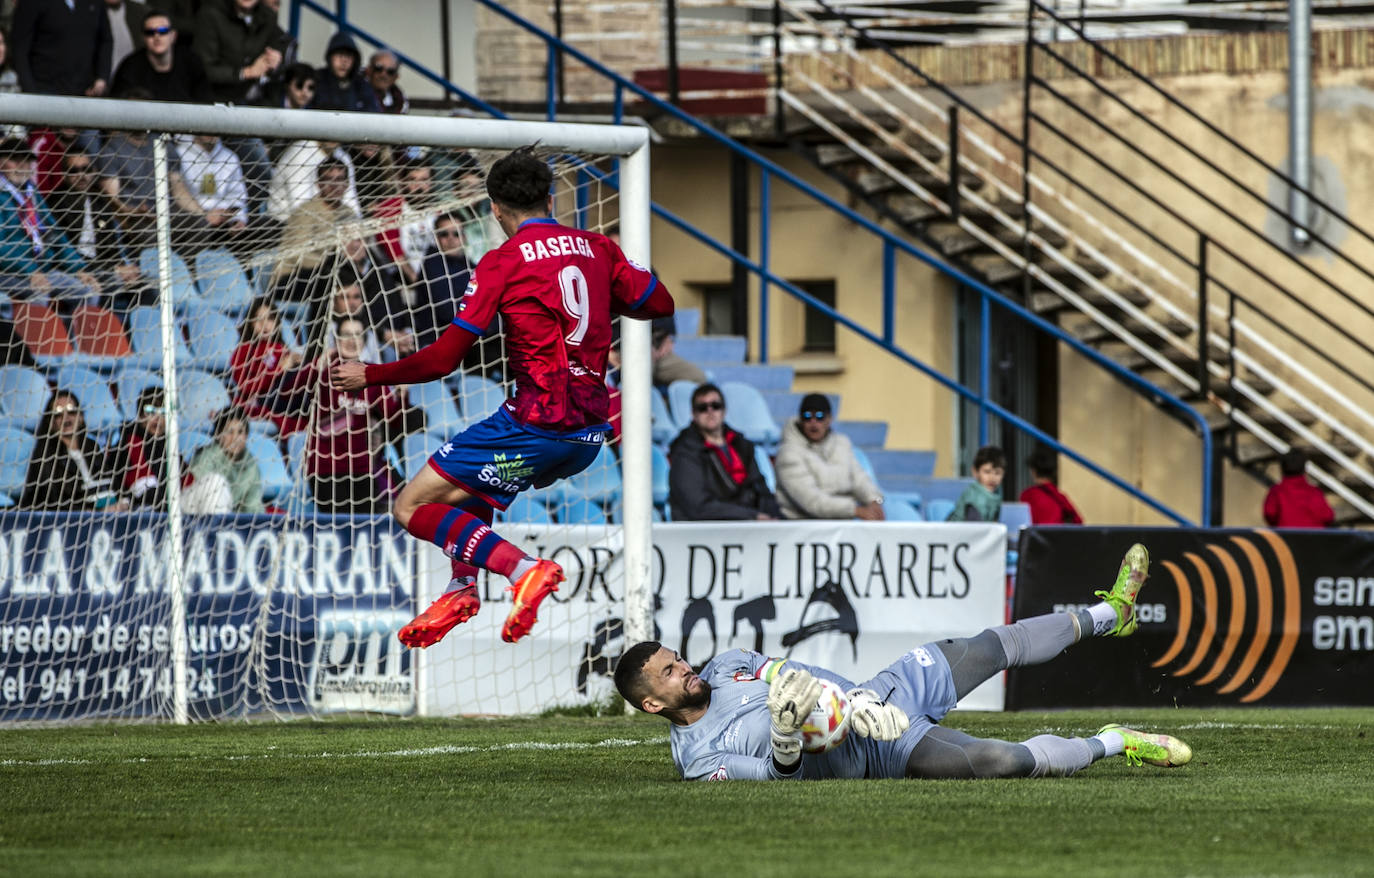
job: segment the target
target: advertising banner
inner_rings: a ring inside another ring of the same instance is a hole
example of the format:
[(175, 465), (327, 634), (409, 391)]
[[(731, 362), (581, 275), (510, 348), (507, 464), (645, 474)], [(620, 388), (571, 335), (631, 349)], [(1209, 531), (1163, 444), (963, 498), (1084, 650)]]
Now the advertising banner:
[(1374, 705), (1374, 534), (1351, 531), (1240, 529), (1117, 529), (1053, 527), (1023, 530), (1013, 614), (1020, 618), (1093, 603), (1092, 591), (1109, 587), (1128, 545), (1141, 541), (1151, 550), (1151, 577), (1140, 593), (1138, 633), (1128, 639), (1104, 638), (1083, 642), (1049, 664), (1009, 671), (1007, 705), (1009, 709), (1113, 705)]
[(395, 639), (395, 631), (413, 615), (415, 542), (386, 519), (350, 519), (339, 528), (327, 517), (285, 529), (281, 517), (239, 515), (186, 518), (182, 559), (169, 558), (164, 515), (157, 513), (8, 513), (0, 541), (0, 720), (167, 716), (173, 692), (171, 564), (178, 564), (184, 577), (189, 710), (194, 719), (250, 714), (270, 703), (275, 710), (414, 712), (415, 696), (411, 659)]
[[(949, 636), (967, 636), (1003, 621), (1005, 609), (1005, 528), (999, 524), (807, 522), (671, 523), (654, 526), (653, 582), (657, 639), (699, 667), (718, 653), (738, 646), (827, 667), (860, 682), (920, 644)], [(623, 582), (619, 528), (547, 528), (504, 525), (500, 532), (530, 553), (552, 558), (564, 566), (569, 580), (543, 604), (536, 632), (513, 647), (499, 642), (499, 631), (509, 604), (500, 579), (483, 579), (483, 611), (459, 631), (424, 653), (423, 710), (433, 715), (528, 712), (607, 693), (614, 662), (625, 647), (621, 615)], [(443, 590), (449, 568), (436, 551), (420, 560), (427, 571), (422, 604)], [(999, 710), (1003, 706), (1000, 676), (965, 698), (964, 707)]]

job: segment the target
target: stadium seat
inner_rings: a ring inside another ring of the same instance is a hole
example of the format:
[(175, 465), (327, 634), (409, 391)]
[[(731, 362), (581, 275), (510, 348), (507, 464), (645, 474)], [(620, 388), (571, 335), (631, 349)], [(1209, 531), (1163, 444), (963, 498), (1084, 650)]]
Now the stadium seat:
[[(187, 263), (178, 253), (170, 252), (173, 303), (178, 306), (190, 304), (200, 300), (200, 296)], [(159, 264), (157, 247), (149, 247), (141, 251), (138, 265), (140, 273), (155, 284), (159, 283)]]
[(74, 354), (75, 350), (65, 325), (55, 311), (45, 305), (29, 302), (18, 302), (13, 304), (13, 324), (16, 332), (36, 362), (41, 365), (51, 365)]
[(301, 431), (292, 434), (286, 438), (288, 471), (292, 479), (299, 484), (306, 484), (304, 469), (305, 455), (307, 440), (307, 435), (305, 431)]
[(410, 403), (424, 411), (426, 418), (426, 431), (443, 434), (447, 437), (460, 432), (464, 423), (449, 387), (443, 380), (436, 380), (422, 384), (410, 385), (409, 390)]
[(138, 414), (135, 409), (139, 395), (144, 388), (152, 386), (163, 387), (161, 375), (150, 370), (127, 366), (115, 374), (114, 384), (123, 415), (126, 420), (134, 420)]
[(878, 479), (877, 475), (867, 454), (861, 448), (856, 445), (851, 445), (852, 449), (856, 459), (860, 466), (873, 481), (881, 490), (881, 484)]
[(246, 312), (254, 296), (254, 292), (242, 267), (232, 253), (223, 249), (213, 248), (200, 251), (195, 258), (195, 273), (204, 304), (226, 314), (237, 316)]
[(497, 514), (502, 521), (510, 523), (537, 524), (552, 524), (553, 520), (548, 507), (544, 501), (542, 492), (527, 492), (520, 493), (505, 511)]
[(123, 359), (132, 356), (133, 352), (122, 324), (114, 313), (102, 307), (83, 305), (76, 309), (71, 318), (71, 333), (80, 363), (108, 371), (117, 367)]
[(1029, 504), (1018, 502), (1004, 502), (1001, 507), (999, 521), (1007, 526), (1009, 540), (1014, 542), (1017, 538), (1020, 530), (1032, 524)]
[(920, 521), (925, 520), (920, 512), (904, 499), (898, 498), (887, 498), (884, 504), (885, 519), (889, 521)]
[(28, 367), (16, 365), (0, 365), (0, 409), (11, 426), (17, 426), (30, 431), (36, 430), (46, 409), (51, 391), (48, 381), (42, 374)]
[(36, 440), (30, 432), (9, 426), (2, 426), (0, 430), (0, 491), (14, 499), (19, 498), (23, 492), (28, 463)]
[(292, 481), (277, 444), (272, 438), (250, 432), (247, 439), (247, 449), (258, 463), (264, 499), (269, 502), (284, 496), (291, 490)]
[(413, 479), (425, 465), (430, 457), (445, 440), (427, 432), (407, 434), (403, 440), (403, 471), (406, 479)]
[(935, 498), (926, 502), (924, 511), (926, 520), (932, 522), (945, 521), (954, 510), (955, 506), (955, 501), (942, 498)]
[(559, 523), (570, 525), (605, 525), (609, 523), (605, 511), (602, 506), (588, 497), (575, 497), (565, 495), (563, 500), (557, 508), (557, 518)]
[(485, 419), (497, 410), (507, 400), (507, 395), (503, 387), (495, 381), (474, 373), (462, 373), (457, 389), (463, 418), (464, 428)]
[[(622, 489), (621, 475), (619, 462), (610, 447), (603, 445), (596, 459), (586, 469), (570, 478), (557, 483), (549, 489), (556, 497), (560, 506), (573, 505), (577, 500), (585, 499), (598, 506), (613, 506), (619, 503)], [(559, 521), (567, 520), (560, 514)]]
[(231, 403), (230, 395), (219, 378), (210, 373), (192, 369), (177, 372), (178, 402), (183, 428), (209, 430), (214, 414), (228, 407)]
[(54, 376), (55, 386), (69, 390), (76, 396), (81, 405), (87, 429), (94, 436), (108, 433), (118, 428), (123, 419), (106, 378), (90, 369), (80, 365), (68, 364), (60, 367)]
[(661, 510), (666, 507), (670, 490), (669, 473), (669, 462), (665, 452), (656, 445), (651, 447), (652, 475), (652, 501), (656, 509)]
[(651, 393), (651, 419), (652, 441), (655, 445), (666, 448), (678, 434), (681, 429), (677, 425), (670, 412), (666, 401), (658, 389), (654, 388)]
[(726, 402), (726, 422), (755, 444), (765, 446), (771, 453), (781, 438), (781, 430), (773, 418), (761, 393), (752, 386), (739, 382), (726, 382), (720, 386)]
[(187, 321), (193, 357), (197, 367), (221, 373), (228, 372), (231, 358), (238, 341), (238, 329), (233, 320), (221, 313), (205, 307), (199, 307), (189, 313)]
[[(159, 308), (147, 306), (133, 308), (129, 315), (129, 325), (130, 337), (137, 365), (151, 369), (161, 368), (162, 347), (161, 313)], [(175, 356), (179, 362), (190, 362), (191, 354), (178, 325), (173, 330), (173, 339)]]
[(776, 472), (771, 457), (762, 445), (755, 445), (755, 460), (770, 491), (776, 495), (777, 491), (777, 481)]
[(183, 430), (178, 433), (178, 445), (179, 453), (184, 463), (189, 461), (199, 449), (211, 443), (213, 438), (208, 432), (201, 430)]
[(671, 383), (668, 387), (668, 408), (672, 416), (675, 429), (674, 435), (691, 423), (692, 414), (691, 409), (691, 396), (697, 385), (696, 383), (688, 380), (679, 380)]

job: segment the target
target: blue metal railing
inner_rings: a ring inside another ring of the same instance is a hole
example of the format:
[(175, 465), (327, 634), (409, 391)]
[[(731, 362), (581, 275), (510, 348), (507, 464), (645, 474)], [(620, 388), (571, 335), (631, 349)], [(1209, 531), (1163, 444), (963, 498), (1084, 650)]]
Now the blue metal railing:
[[(974, 278), (924, 252), (837, 201), (770, 160), (627, 79), (578, 50), (490, 0), (476, 2), (537, 37), (548, 47), (545, 112), (549, 121), (556, 121), (557, 105), (556, 77), (559, 54), (571, 57), (613, 84), (614, 121), (622, 120), (626, 89), (656, 110), (673, 117), (753, 164), (760, 172), (760, 251), (764, 261), (757, 263), (701, 231), (658, 204), (651, 203), (652, 213), (758, 277), (761, 289), (760, 361), (767, 362), (768, 332), (768, 291), (774, 285), (897, 358), (979, 408), (979, 441), (987, 441), (989, 415), (995, 415), (1036, 440), (1047, 445), (1171, 520), (1185, 525), (1193, 522), (990, 399), (990, 311), (994, 304), (1064, 344), (1140, 392), (1166, 402), (1196, 427), (1202, 441), (1200, 524), (1211, 523), (1214, 443), (1211, 428), (1201, 414), (1172, 394), (1118, 364), (1026, 308)], [(883, 242), (882, 333), (876, 334), (773, 272), (766, 261), (770, 248), (771, 181), (774, 176), (878, 237)], [(899, 251), (942, 273), (981, 296), (980, 326), (982, 347), (978, 393), (971, 390), (895, 345), (896, 256)], [(308, 8), (352, 35), (380, 48), (386, 44), (311, 0), (292, 0), (291, 25), (299, 32), (299, 7)], [(470, 95), (423, 66), (386, 45), (419, 74), (492, 116), (508, 119), (508, 115)], [(614, 173), (607, 174), (587, 164), (584, 169), (595, 178), (614, 185)]]

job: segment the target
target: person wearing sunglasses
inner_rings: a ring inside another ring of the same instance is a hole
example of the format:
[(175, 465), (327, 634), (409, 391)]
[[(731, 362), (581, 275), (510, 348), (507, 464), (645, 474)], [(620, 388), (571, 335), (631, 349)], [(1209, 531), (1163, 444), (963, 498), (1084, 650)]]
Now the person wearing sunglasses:
[(361, 71), (361, 55), (353, 38), (345, 32), (337, 32), (329, 39), (325, 54), (326, 65), (318, 69), (316, 95), (311, 106), (315, 109), (361, 112), (381, 112), (375, 92)]
[(809, 393), (802, 399), (798, 415), (788, 421), (784, 429), (776, 461), (779, 506), (788, 519), (858, 519), (876, 521), (885, 520), (882, 493), (860, 463), (848, 438), (832, 428), (832, 408), (828, 397), (818, 393)]
[(177, 33), (168, 14), (154, 10), (143, 14), (141, 26), (136, 34), (135, 50), (118, 63), (111, 82), (110, 91), (112, 97), (124, 99), (135, 89), (144, 89), (155, 101), (211, 103), (214, 99), (212, 87), (203, 63), (196, 52), (176, 50)]
[(59, 389), (52, 394), (40, 422), (26, 472), (24, 489), (17, 506), (26, 509), (64, 511), (86, 511), (109, 507), (115, 498), (109, 462), (97, 443), (88, 436), (79, 401), (70, 391)]
[(781, 511), (760, 470), (754, 444), (728, 426), (723, 393), (715, 384), (707, 383), (696, 387), (691, 397), (691, 422), (670, 444), (669, 499), (673, 521), (728, 520), (775, 520), (781, 517)]
[(118, 444), (111, 448), (112, 471), (116, 474), (116, 488), (131, 508), (161, 509), (165, 506), (167, 477), (166, 414), (164, 390), (157, 385), (143, 388), (136, 399), (134, 419), (122, 427)]
[(373, 54), (368, 65), (366, 77), (372, 88), (382, 112), (389, 114), (407, 114), (410, 107), (408, 99), (397, 83), (400, 72), (398, 58), (391, 52), (384, 49)]

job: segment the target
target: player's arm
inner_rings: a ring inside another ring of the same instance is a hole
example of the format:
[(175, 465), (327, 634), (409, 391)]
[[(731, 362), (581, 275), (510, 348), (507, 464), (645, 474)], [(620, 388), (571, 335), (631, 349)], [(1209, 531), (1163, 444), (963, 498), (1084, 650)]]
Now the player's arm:
[(673, 315), (675, 307), (671, 294), (651, 271), (626, 258), (618, 246), (613, 242), (606, 240), (613, 261), (611, 273), (611, 309), (614, 313), (637, 319), (646, 320)]
[(637, 305), (625, 303), (618, 299), (613, 299), (611, 311), (635, 319), (648, 320), (671, 315), (675, 312), (675, 304), (670, 294), (663, 285), (653, 278), (653, 285)]
[(438, 340), (409, 356), (388, 364), (338, 363), (331, 370), (331, 383), (336, 390), (355, 390), (374, 385), (421, 384), (447, 376), (459, 368), (464, 357), (477, 337), (476, 333), (455, 323), (450, 325)]
[(796, 780), (802, 777), (799, 760), (788, 773), (779, 772), (773, 759), (725, 752), (713, 752), (694, 759), (683, 771), (683, 779), (708, 781), (721, 780)]

